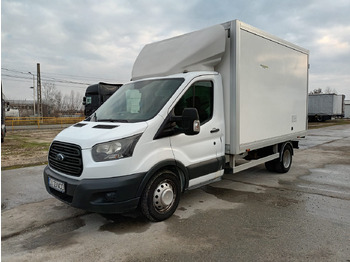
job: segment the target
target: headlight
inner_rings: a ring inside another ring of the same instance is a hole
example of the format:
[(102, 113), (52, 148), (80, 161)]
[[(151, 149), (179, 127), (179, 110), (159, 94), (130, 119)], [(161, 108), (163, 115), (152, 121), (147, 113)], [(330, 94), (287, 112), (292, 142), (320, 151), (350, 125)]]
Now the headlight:
[(94, 161), (99, 162), (113, 160), (115, 160), (132, 156), (133, 152), (134, 149), (138, 141), (142, 134), (138, 134), (127, 138), (121, 139), (99, 144), (96, 144), (92, 149), (92, 156), (94, 160)]

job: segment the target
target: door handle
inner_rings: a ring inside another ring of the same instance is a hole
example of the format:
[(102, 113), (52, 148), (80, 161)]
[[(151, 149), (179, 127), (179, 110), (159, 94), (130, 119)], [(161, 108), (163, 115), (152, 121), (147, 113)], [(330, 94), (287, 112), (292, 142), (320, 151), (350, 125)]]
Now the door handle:
[(221, 130), (217, 128), (213, 128), (210, 132), (211, 133), (216, 133), (220, 131)]

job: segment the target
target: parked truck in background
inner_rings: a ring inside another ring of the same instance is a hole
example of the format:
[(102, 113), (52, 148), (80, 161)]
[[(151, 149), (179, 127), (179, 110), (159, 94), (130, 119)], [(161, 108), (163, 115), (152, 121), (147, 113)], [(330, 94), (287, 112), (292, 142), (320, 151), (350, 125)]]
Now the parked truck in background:
[(345, 100), (344, 103), (344, 117), (346, 118), (350, 118), (350, 100)]
[(175, 212), (182, 192), (222, 179), (225, 169), (232, 174), (263, 163), (269, 171), (288, 172), (291, 166), (294, 149), (298, 147), (298, 139), (306, 135), (309, 54), (307, 50), (236, 20), (191, 33), (146, 45), (139, 54), (133, 66), (131, 82), (125, 84), (89, 118), (62, 131), (52, 142), (48, 155), (49, 162), (44, 171), (44, 179), (47, 191), (57, 198), (73, 206), (94, 212), (109, 213), (122, 213), (139, 208), (150, 221), (163, 221)]
[(123, 85), (121, 84), (111, 84), (100, 82), (100, 83), (88, 86), (86, 90), (85, 95), (83, 98), (83, 104), (85, 107), (84, 111), (84, 115), (87, 117), (91, 115), (93, 113), (116, 91)]
[(345, 107), (344, 103), (345, 95), (329, 94), (310, 94), (308, 98), (308, 117), (309, 121), (315, 121), (322, 122), (333, 118), (340, 117), (344, 117), (344, 113)]
[(2, 87), (1, 90), (1, 143), (3, 143), (5, 138), (6, 133), (5, 116), (5, 102), (3, 98)]
[(9, 102), (5, 102), (4, 97), (2, 90), (2, 82), (1, 85), (1, 143), (3, 143), (6, 135), (6, 131), (5, 116), (5, 112), (9, 111)]
[(8, 107), (5, 113), (5, 117), (20, 117), (20, 112), (18, 108), (10, 108)]

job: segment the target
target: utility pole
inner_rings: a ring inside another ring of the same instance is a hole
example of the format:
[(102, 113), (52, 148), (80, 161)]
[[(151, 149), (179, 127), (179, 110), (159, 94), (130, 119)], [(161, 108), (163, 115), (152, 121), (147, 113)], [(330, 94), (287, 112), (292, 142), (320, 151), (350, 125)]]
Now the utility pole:
[(35, 97), (35, 78), (34, 74), (33, 74), (30, 72), (28, 72), (29, 74), (33, 76), (33, 116), (35, 116), (36, 112)]
[(37, 109), (38, 113), (38, 116), (41, 117), (43, 116), (42, 103), (41, 88), (41, 84), (40, 67), (40, 63), (37, 63), (37, 91), (38, 111)]

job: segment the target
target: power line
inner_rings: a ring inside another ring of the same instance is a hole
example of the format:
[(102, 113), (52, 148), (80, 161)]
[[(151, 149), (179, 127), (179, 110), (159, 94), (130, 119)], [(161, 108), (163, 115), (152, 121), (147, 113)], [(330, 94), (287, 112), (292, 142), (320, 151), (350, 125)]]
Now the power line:
[(5, 68), (1, 67), (2, 70), (6, 70), (7, 71), (19, 73), (24, 74), (28, 74), (28, 72), (25, 73), (25, 72), (20, 71), (12, 69)]
[[(61, 79), (56, 78), (52, 77), (42, 77), (42, 80), (45, 81), (52, 81), (62, 83), (72, 84), (85, 85), (91, 85), (91, 83), (80, 82), (76, 81)], [(3, 76), (20, 79), (25, 79), (32, 80), (33, 78), (29, 76), (28, 77), (24, 76), (18, 75), (2, 74), (2, 76)], [(25, 73), (18, 71), (17, 71), (18, 73), (25, 74)], [(10, 72), (12, 71), (8, 70), (6, 71), (10, 71)], [(28, 74), (27, 72), (26, 74)]]
[(75, 84), (90, 85), (92, 84), (90, 83), (78, 82), (74, 81), (61, 79), (53, 78), (42, 77), (42, 80), (51, 81), (63, 83)]
[[(53, 79), (56, 81), (69, 81), (67, 80), (66, 80), (54, 77), (46, 76), (47, 75), (57, 75), (66, 76), (74, 78), (90, 80), (96, 80), (96, 82), (100, 82), (102, 78), (104, 82), (105, 81), (116, 81), (113, 79), (109, 79), (96, 77), (90, 76), (82, 76), (65, 74), (55, 73), (45, 72), (40, 73), (45, 77), (43, 77), (41, 78)], [(5, 70), (11, 72), (28, 75), (27, 74), (29, 73), (22, 71), (3, 67), (0, 69)], [(80, 83), (83, 84), (91, 85), (91, 83)], [(70, 82), (75, 82), (73, 81), (72, 81)]]
[(32, 80), (32, 77), (26, 77), (22, 76), (24, 77), (20, 76), (10, 75), (6, 74), (2, 74), (2, 76), (11, 77), (11, 78), (24, 79)]
[[(90, 80), (88, 79), (94, 80), (99, 79), (99, 80), (98, 80), (96, 81), (100, 81), (100, 79), (100, 78), (95, 77), (91, 76), (84, 76), (74, 75), (66, 74), (54, 73), (50, 73), (46, 72), (43, 74), (48, 75), (52, 75), (65, 76), (75, 78), (81, 79), (85, 79)], [(105, 82), (106, 81), (115, 81), (115, 79), (111, 79), (103, 78)]]
[[(72, 84), (85, 85), (91, 85), (91, 83), (87, 83), (74, 81), (61, 79), (53, 78), (42, 77), (42, 80), (45, 81), (52, 81), (60, 83)], [(19, 79), (32, 80), (32, 77), (19, 76), (17, 75), (2, 74), (2, 76), (13, 78)]]

